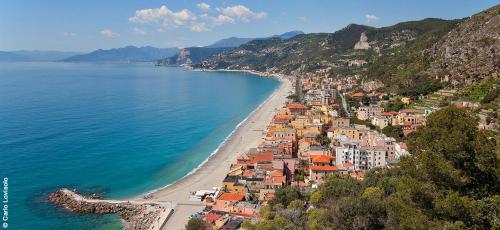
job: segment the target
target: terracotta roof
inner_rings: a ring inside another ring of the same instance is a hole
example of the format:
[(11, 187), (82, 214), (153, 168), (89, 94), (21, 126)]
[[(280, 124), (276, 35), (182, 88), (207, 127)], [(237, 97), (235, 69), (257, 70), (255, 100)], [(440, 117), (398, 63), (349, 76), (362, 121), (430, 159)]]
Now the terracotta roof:
[(258, 152), (260, 153), (247, 154), (248, 158), (249, 158), (250, 162), (254, 163), (259, 162), (271, 162), (273, 159), (273, 152)]
[(365, 95), (361, 92), (359, 92), (351, 94), (351, 97), (362, 97)]
[(343, 163), (343, 167), (345, 168), (354, 166), (353, 165), (353, 164), (349, 162), (345, 163)]
[(274, 176), (270, 178), (265, 180), (264, 183), (266, 185), (282, 185), (285, 181), (285, 176)]
[(403, 122), (403, 126), (411, 126), (412, 124), (412, 123), (408, 121), (404, 121), (406, 122)]
[(403, 109), (398, 112), (403, 113), (413, 113), (416, 111), (412, 109)]
[(327, 164), (331, 162), (331, 161), (336, 158), (332, 156), (320, 155), (313, 155), (312, 157), (311, 155), (312, 162), (315, 163), (327, 163)]
[(394, 116), (398, 114), (398, 112), (390, 111), (388, 112), (381, 112), (380, 116), (381, 115), (382, 116)]
[(296, 103), (291, 103), (286, 106), (290, 109), (307, 109), (307, 107), (305, 105)]
[(338, 171), (338, 168), (335, 166), (310, 166), (310, 169), (314, 171)]
[(212, 223), (219, 219), (221, 216), (221, 215), (214, 213), (213, 214), (212, 212), (208, 214), (203, 217), (202, 218), (206, 220), (208, 223)]
[(283, 171), (281, 170), (274, 170), (269, 174), (274, 177), (279, 176), (283, 176)]
[(243, 172), (243, 176), (247, 177), (250, 176), (255, 176), (256, 174), (257, 173), (253, 170), (244, 170)]
[(221, 195), (217, 198), (220, 200), (236, 201), (240, 201), (244, 200), (245, 196), (240, 194), (229, 193), (225, 193)]

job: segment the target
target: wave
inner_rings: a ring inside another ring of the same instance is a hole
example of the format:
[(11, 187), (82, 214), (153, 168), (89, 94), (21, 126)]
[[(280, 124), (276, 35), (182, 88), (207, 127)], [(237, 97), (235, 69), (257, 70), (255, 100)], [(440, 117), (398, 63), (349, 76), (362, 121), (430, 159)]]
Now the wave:
[[(156, 192), (167, 188), (183, 180), (191, 175), (195, 173), (200, 169), (212, 158), (217, 154), (222, 147), (224, 147), (227, 142), (231, 139), (233, 135), (241, 126), (247, 122), (250, 117), (257, 111), (263, 107), (269, 100), (277, 94), (284, 83), (280, 81), (280, 85), (271, 93), (269, 97), (268, 97), (257, 107), (251, 112), (250, 112), (248, 116), (236, 125), (235, 127), (218, 146), (207, 158), (196, 167), (179, 179), (162, 187), (155, 189), (140, 195), (141, 196), (147, 196)], [(258, 76), (260, 76), (259, 75), (252, 73), (250, 73)]]

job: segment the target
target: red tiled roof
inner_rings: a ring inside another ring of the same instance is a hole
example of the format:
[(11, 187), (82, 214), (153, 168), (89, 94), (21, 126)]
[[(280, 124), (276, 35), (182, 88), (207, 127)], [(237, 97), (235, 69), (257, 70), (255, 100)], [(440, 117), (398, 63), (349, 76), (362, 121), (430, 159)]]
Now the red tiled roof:
[(403, 109), (398, 112), (403, 113), (413, 113), (416, 111), (412, 109)]
[(359, 92), (351, 94), (351, 97), (362, 97), (365, 95), (361, 92)]
[(296, 103), (291, 103), (286, 106), (290, 109), (307, 109), (307, 107), (305, 105)]
[(203, 217), (202, 218), (206, 220), (208, 223), (212, 223), (219, 219), (221, 216), (221, 215), (214, 213), (213, 214), (212, 212), (208, 214)]
[(311, 156), (311, 159), (313, 163), (327, 163), (327, 164), (331, 162), (331, 161), (336, 158), (332, 156), (320, 155), (315, 155)]
[(310, 166), (310, 169), (313, 171), (338, 171), (338, 168), (335, 166)]
[(218, 199), (221, 200), (236, 201), (240, 201), (244, 200), (245, 196), (240, 194), (229, 193), (225, 193), (221, 195), (220, 195)]
[(412, 124), (412, 123), (408, 121), (404, 121), (406, 122), (403, 122), (403, 126), (411, 126)]
[(343, 163), (343, 167), (345, 168), (354, 166), (353, 165), (353, 164), (349, 162), (345, 163)]
[(281, 170), (274, 170), (269, 174), (274, 177), (279, 176), (283, 176), (283, 171)]
[(398, 112), (390, 111), (388, 112), (381, 112), (380, 116), (381, 115), (382, 116), (394, 116), (398, 114)]
[(259, 162), (271, 162), (273, 159), (273, 152), (258, 152), (260, 153), (247, 154), (247, 155), (252, 163)]

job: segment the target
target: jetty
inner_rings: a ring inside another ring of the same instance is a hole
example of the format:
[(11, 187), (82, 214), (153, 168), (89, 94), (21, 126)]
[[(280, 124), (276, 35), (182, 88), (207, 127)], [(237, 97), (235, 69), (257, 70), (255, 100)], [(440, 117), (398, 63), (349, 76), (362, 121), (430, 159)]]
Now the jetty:
[(107, 214), (116, 214), (125, 222), (125, 229), (142, 230), (159, 230), (163, 228), (166, 222), (173, 212), (170, 202), (126, 200), (110, 200), (98, 199), (92, 196), (90, 197), (84, 196), (76, 192), (76, 190), (71, 190), (66, 188), (62, 188), (49, 195), (48, 200), (57, 205), (59, 205), (74, 212), (81, 213), (98, 214), (96, 215)]

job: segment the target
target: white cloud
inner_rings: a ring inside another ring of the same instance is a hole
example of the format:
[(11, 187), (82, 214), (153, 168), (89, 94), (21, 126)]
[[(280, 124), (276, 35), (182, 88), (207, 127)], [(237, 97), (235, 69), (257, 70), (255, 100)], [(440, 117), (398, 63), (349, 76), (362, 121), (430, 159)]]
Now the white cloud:
[(206, 25), (206, 23), (196, 23), (192, 25), (190, 29), (191, 31), (200, 32), (207, 31), (209, 30)]
[(62, 36), (69, 37), (73, 37), (77, 36), (77, 34), (73, 32), (62, 32), (62, 34), (61, 32)]
[[(174, 12), (164, 5), (158, 8), (154, 8), (137, 10), (133, 16), (128, 19), (130, 23), (149, 25), (156, 27), (156, 31), (163, 32), (170, 29), (181, 28), (185, 28), (197, 32), (208, 31), (215, 27), (227, 24), (233, 24), (237, 22), (247, 22), (260, 19), (267, 17), (267, 13), (263, 12), (255, 12), (243, 5), (238, 5), (221, 8), (216, 8), (218, 11), (209, 11), (212, 7), (206, 3), (202, 2), (197, 4), (197, 7), (204, 12), (198, 15), (197, 15), (186, 9), (184, 9)], [(145, 35), (145, 31), (138, 29), (134, 29), (134, 33)]]
[(132, 32), (139, 35), (147, 35), (147, 32), (141, 29), (137, 28), (133, 28)]
[(134, 16), (129, 18), (129, 22), (140, 24), (151, 24), (159, 26), (166, 29), (171, 28), (176, 28), (187, 24), (196, 20), (198, 18), (193, 14), (189, 10), (185, 9), (175, 12), (172, 11), (165, 6), (161, 6), (160, 8), (147, 9), (137, 10)]
[(254, 12), (245, 6), (243, 5), (234, 5), (236, 6), (231, 6), (223, 8), (218, 8), (219, 11), (224, 15), (241, 20), (241, 21), (248, 22), (252, 20), (261, 19), (267, 17), (267, 13), (263, 12)]
[(204, 11), (206, 11), (210, 10), (210, 5), (206, 3), (202, 2), (203, 3), (199, 3), (196, 5), (200, 10)]
[(366, 14), (365, 17), (368, 23), (369, 22), (375, 21), (380, 19), (380, 18), (374, 15)]
[(107, 37), (114, 38), (121, 36), (117, 33), (116, 33), (109, 29), (105, 29), (101, 31), (100, 30), (100, 34)]
[(223, 15), (221, 14), (215, 17), (214, 16), (210, 16), (206, 14), (202, 14), (204, 15), (200, 15), (200, 17), (206, 19), (210, 21), (213, 26), (219, 26), (225, 24), (231, 23), (235, 23), (235, 19), (226, 15)]

